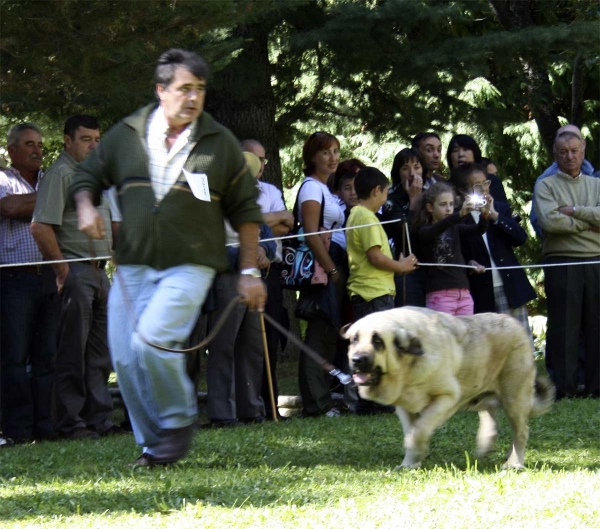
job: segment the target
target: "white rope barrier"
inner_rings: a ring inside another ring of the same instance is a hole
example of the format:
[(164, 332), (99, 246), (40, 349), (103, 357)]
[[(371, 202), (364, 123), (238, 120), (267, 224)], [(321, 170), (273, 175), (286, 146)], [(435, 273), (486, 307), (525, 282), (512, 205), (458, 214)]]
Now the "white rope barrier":
[[(261, 239), (261, 242), (281, 241), (291, 239), (344, 231), (392, 223), (403, 222), (402, 219), (392, 220), (360, 225), (349, 227), (336, 228), (328, 230), (276, 237), (265, 239)], [(0, 268), (22, 267), (47, 265), (88, 261), (111, 261), (112, 255), (106, 256), (78, 258), (58, 260), (23, 263), (0, 264)], [(525, 269), (544, 268), (562, 266), (573, 266), (593, 264), (600, 264), (600, 261), (583, 261), (583, 262), (520, 265), (497, 267), (485, 267), (485, 271), (498, 270)], [(418, 266), (465, 268), (476, 271), (477, 267), (470, 265), (466, 265), (439, 263), (418, 263)], [(406, 236), (406, 240), (408, 244), (408, 253), (412, 254), (408, 224), (404, 222)], [(239, 242), (226, 244), (227, 247), (235, 247), (239, 246)]]
[(37, 266), (57, 264), (62, 263), (68, 263), (100, 260), (107, 261), (111, 260), (112, 256), (108, 256), (94, 257), (76, 258), (59, 260), (43, 261), (22, 263), (4, 264), (0, 264), (0, 268), (21, 267)]

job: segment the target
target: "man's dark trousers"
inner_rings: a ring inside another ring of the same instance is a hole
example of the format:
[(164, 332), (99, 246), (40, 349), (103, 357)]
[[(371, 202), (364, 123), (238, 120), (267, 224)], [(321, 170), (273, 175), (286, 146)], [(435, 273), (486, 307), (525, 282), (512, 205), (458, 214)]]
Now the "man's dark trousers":
[(53, 432), (52, 409), (52, 394), (55, 377), (56, 341), (56, 330), (58, 314), (58, 302), (54, 274), (48, 266), (38, 268), (29, 266), (2, 269), (0, 281), (2, 291), (0, 297), (1, 306), (0, 313), (1, 338), (0, 353), (2, 368), (2, 428), (5, 436), (21, 439), (31, 439), (38, 436), (42, 437)]
[[(600, 318), (600, 265), (596, 264), (548, 267), (544, 269), (548, 311), (546, 354), (552, 370), (552, 376), (559, 397), (576, 395), (577, 389), (577, 381), (578, 359), (582, 336), (585, 352), (584, 371), (585, 395), (600, 396), (600, 332), (598, 325)], [(587, 261), (598, 261), (600, 257), (581, 259), (569, 257), (549, 257), (544, 260), (544, 264), (567, 263), (579, 263)]]
[[(250, 311), (245, 304), (238, 303), (225, 321), (223, 326), (208, 347), (207, 374), (208, 397), (207, 414), (209, 419), (216, 421), (250, 420), (264, 417), (265, 411), (264, 404), (260, 395), (264, 357), (259, 316), (258, 312)], [(239, 275), (227, 272), (217, 275), (213, 286), (216, 304), (216, 309), (208, 315), (208, 328), (211, 333), (230, 301), (238, 296), (237, 285)]]
[(113, 410), (112, 400), (108, 388), (108, 378), (112, 369), (107, 342), (107, 300), (110, 286), (106, 273), (93, 262), (70, 263), (70, 270), (65, 282), (61, 297), (61, 310), (58, 331), (58, 352), (56, 370), (57, 430), (63, 434), (68, 434), (78, 428), (91, 428), (102, 434), (112, 426), (109, 417)]

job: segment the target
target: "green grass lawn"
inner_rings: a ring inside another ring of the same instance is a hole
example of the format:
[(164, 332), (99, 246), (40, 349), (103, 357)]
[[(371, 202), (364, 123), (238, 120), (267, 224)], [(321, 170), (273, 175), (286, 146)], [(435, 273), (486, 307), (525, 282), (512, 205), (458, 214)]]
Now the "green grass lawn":
[(0, 527), (45, 527), (210, 528), (241, 527), (362, 529), (380, 527), (439, 528), (600, 528), (600, 402), (591, 400), (571, 400), (558, 402), (547, 415), (532, 420), (525, 472), (500, 470), (509, 446), (509, 430), (502, 414), (500, 418), (501, 437), (497, 451), (483, 461), (474, 461), (477, 414), (460, 412), (433, 436), (430, 453), (420, 471), (395, 471), (403, 456), (400, 423), (395, 416), (301, 419), (222, 430), (199, 430), (189, 457), (170, 468), (132, 469), (126, 466), (140, 454), (131, 435), (89, 441), (43, 443), (0, 450)]

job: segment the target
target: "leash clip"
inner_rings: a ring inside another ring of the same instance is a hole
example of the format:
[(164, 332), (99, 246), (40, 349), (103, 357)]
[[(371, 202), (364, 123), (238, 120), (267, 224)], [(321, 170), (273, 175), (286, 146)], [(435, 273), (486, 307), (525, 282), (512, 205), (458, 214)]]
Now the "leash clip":
[(340, 382), (344, 385), (348, 385), (352, 382), (352, 378), (351, 375), (344, 373), (340, 370), (336, 368), (330, 371), (329, 370), (329, 374), (338, 378)]

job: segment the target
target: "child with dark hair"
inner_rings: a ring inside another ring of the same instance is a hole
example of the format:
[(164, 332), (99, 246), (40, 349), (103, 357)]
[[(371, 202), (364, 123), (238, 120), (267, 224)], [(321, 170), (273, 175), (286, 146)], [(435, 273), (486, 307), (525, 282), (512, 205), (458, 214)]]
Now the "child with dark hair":
[[(447, 183), (436, 183), (425, 192), (417, 209), (414, 228), (419, 234), (423, 256), (423, 262), (447, 265), (466, 265), (461, 249), (461, 237), (480, 235), (485, 232), (490, 211), (488, 206), (493, 202), (491, 196), (486, 195), (486, 205), (481, 208), (481, 220), (476, 226), (464, 224), (465, 217), (478, 206), (470, 199), (465, 200), (460, 211), (454, 213), (454, 191)], [(454, 315), (473, 315), (473, 300), (469, 291), (469, 281), (466, 269), (459, 266), (441, 266), (437, 267), (429, 267), (426, 283), (426, 307)], [(485, 269), (475, 261), (468, 263), (475, 267), (477, 272), (482, 273)]]
[[(347, 224), (347, 228), (355, 228), (347, 230), (347, 247), (350, 271), (347, 286), (355, 321), (371, 313), (394, 308), (395, 285), (394, 274), (407, 274), (413, 271), (418, 263), (414, 254), (395, 260), (392, 255), (387, 236), (375, 214), (386, 201), (388, 193), (388, 181), (384, 174), (371, 166), (359, 170), (354, 183), (359, 203), (351, 211)], [(350, 409), (358, 414), (370, 414), (394, 411), (392, 407), (379, 405), (359, 398), (355, 388), (352, 395), (347, 391), (346, 401)]]
[(399, 260), (393, 259), (387, 236), (375, 214), (387, 200), (388, 192), (388, 181), (384, 174), (375, 168), (367, 167), (358, 172), (355, 181), (355, 188), (359, 204), (353, 208), (347, 223), (347, 228), (356, 228), (347, 230), (347, 244), (350, 272), (347, 287), (356, 320), (374, 312), (393, 308), (395, 291), (394, 274), (406, 274), (415, 269), (417, 258), (412, 254), (407, 257), (400, 256)]

